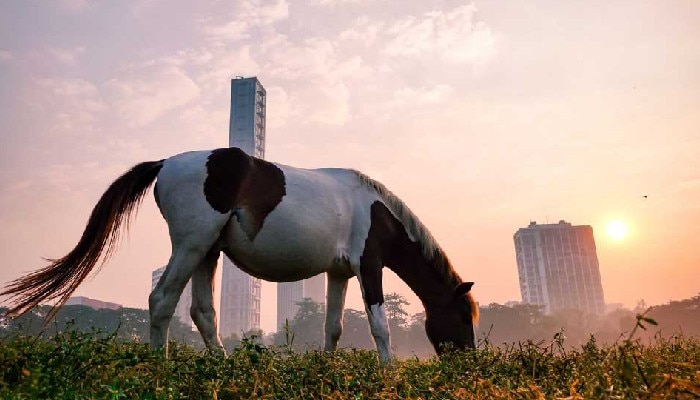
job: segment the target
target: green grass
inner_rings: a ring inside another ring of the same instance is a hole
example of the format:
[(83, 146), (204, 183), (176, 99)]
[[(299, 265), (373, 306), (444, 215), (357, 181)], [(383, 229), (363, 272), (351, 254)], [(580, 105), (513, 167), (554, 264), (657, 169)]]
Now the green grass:
[(171, 343), (169, 360), (152, 353), (147, 345), (120, 341), (114, 338), (81, 333), (65, 333), (52, 338), (16, 337), (0, 343), (0, 399), (365, 399), (481, 399), (502, 398), (513, 399), (558, 398), (698, 398), (700, 394), (700, 340), (680, 337), (643, 344), (629, 340), (614, 346), (599, 346), (593, 339), (582, 348), (567, 350), (558, 339), (547, 346), (525, 343), (503, 348), (488, 347), (467, 353), (454, 353), (442, 358), (397, 360), (386, 366), (380, 366), (375, 351), (345, 350), (330, 354), (322, 352), (293, 353), (282, 349), (270, 349), (248, 342), (225, 358), (196, 351), (189, 347)]

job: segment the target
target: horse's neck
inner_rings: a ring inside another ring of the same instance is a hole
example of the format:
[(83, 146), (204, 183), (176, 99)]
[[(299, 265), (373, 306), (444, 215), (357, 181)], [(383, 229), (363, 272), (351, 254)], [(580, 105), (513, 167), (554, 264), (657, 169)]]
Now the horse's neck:
[[(424, 237), (410, 237), (402, 222), (381, 202), (378, 201), (372, 204), (371, 211), (372, 225), (368, 239), (374, 241), (377, 246), (381, 246), (381, 254), (383, 263), (397, 274), (417, 295), (421, 300), (426, 308), (443, 304), (448, 301), (459, 279), (452, 269), (447, 259), (440, 249), (434, 244), (427, 246), (420, 240), (428, 240)], [(425, 249), (434, 249), (429, 251)]]
[(424, 306), (428, 308), (442, 305), (450, 301), (454, 287), (457, 283), (456, 278), (447, 273), (449, 261), (442, 254), (436, 255), (435, 259), (429, 260), (425, 257), (415, 243), (403, 244), (401, 254), (395, 254), (386, 261), (387, 266), (399, 276), (413, 291), (420, 299)]

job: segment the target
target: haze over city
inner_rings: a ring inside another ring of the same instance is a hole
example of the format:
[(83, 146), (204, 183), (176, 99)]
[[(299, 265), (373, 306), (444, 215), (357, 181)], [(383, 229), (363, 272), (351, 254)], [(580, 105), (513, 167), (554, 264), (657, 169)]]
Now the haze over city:
[[(520, 299), (512, 233), (532, 221), (585, 223), (594, 229), (606, 302), (634, 306), (640, 298), (653, 305), (698, 294), (700, 278), (700, 116), (696, 110), (700, 100), (700, 4), (692, 1), (557, 2), (463, 1), (354, 1), (342, 0), (202, 2), (139, 0), (123, 3), (65, 0), (48, 3), (16, 2), (0, 4), (0, 226), (1, 284), (46, 265), (43, 258), (60, 258), (77, 243), (93, 205), (110, 182), (134, 163), (164, 158), (183, 151), (228, 146), (230, 78), (257, 75), (268, 90), (266, 160), (303, 167), (352, 167), (376, 178), (404, 200), (432, 232), (464, 280), (475, 281), (474, 296), (482, 304)], [(146, 309), (152, 271), (166, 263), (170, 252), (167, 228), (149, 194), (114, 257), (74, 294)], [(262, 284), (262, 330), (275, 331), (275, 285)], [(421, 310), (419, 301), (402, 282), (386, 270), (385, 292), (399, 292), (410, 299), (412, 313)], [(351, 284), (347, 307), (363, 309), (356, 282)]]

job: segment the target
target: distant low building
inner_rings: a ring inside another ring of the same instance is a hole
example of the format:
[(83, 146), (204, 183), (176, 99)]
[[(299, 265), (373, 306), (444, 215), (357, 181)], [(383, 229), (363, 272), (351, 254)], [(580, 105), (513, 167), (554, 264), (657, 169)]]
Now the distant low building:
[(512, 308), (513, 307), (522, 304), (522, 302), (520, 301), (506, 301), (504, 304), (504, 306)]
[(624, 304), (622, 303), (607, 303), (605, 306), (605, 313), (607, 314), (616, 311), (625, 309)]
[(122, 308), (122, 305), (115, 303), (102, 301), (82, 296), (76, 296), (70, 298), (66, 301), (65, 305), (81, 305), (89, 307), (93, 309), (110, 309), (114, 310)]

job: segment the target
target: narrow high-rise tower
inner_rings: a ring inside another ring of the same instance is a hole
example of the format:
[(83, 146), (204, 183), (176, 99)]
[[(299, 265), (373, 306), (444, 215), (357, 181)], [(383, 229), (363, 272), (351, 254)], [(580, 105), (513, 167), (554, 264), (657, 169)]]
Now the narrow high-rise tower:
[[(231, 83), (231, 107), (230, 114), (229, 147), (239, 147), (248, 154), (260, 158), (264, 158), (265, 149), (266, 95), (265, 89), (256, 77), (233, 79)], [(235, 266), (228, 258), (224, 256), (222, 275), (221, 299), (219, 312), (220, 318), (219, 332), (222, 339), (234, 334), (240, 336), (244, 333), (254, 329), (260, 329), (260, 301), (261, 285), (260, 280), (245, 273)]]
[(563, 220), (556, 224), (538, 224), (532, 221), (528, 227), (519, 229), (514, 236), (520, 287), (523, 303), (544, 305), (547, 313), (565, 309), (579, 309), (592, 314), (603, 314), (605, 310), (604, 298), (594, 237), (591, 226), (574, 226)]

